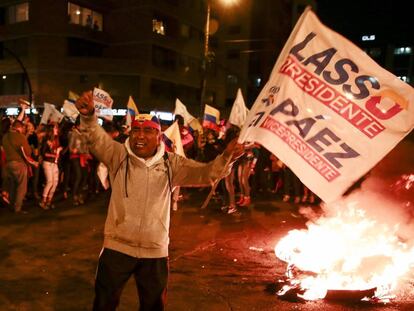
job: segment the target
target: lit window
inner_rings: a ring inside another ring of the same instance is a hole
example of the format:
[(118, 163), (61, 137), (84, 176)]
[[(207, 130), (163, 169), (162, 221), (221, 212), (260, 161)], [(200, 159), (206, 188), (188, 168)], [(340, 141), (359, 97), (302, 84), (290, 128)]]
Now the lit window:
[(79, 6), (79, 5), (68, 2), (68, 15), (69, 23), (80, 25), (98, 31), (103, 31), (103, 16), (102, 14), (87, 8)]
[(16, 22), (21, 22), (30, 20), (29, 19), (29, 5), (26, 1), (26, 3), (24, 3), (16, 5)]
[(153, 26), (153, 32), (161, 35), (165, 35), (165, 31), (164, 22), (156, 19), (154, 19), (152, 20)]
[(412, 54), (412, 48), (410, 47), (398, 47), (400, 48), (395, 48), (394, 50), (394, 54), (397, 55), (408, 55)]
[(26, 2), (25, 3), (21, 3), (16, 5), (14, 5), (7, 7), (7, 22), (8, 24), (12, 24), (27, 21), (29, 20), (29, 4), (30, 3)]

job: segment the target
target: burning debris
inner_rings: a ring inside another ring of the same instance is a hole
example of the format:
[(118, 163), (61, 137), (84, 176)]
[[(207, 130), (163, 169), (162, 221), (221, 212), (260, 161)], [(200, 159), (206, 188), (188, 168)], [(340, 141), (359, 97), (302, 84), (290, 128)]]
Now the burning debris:
[(414, 263), (414, 248), (412, 244), (399, 236), (399, 225), (391, 225), (383, 223), (372, 217), (355, 202), (344, 202), (335, 206), (328, 214), (307, 223), (307, 230), (291, 230), (275, 247), (276, 256), (287, 263), (286, 279), (282, 288), (278, 293), (279, 296), (292, 295), (292, 293), (305, 300), (332, 299), (365, 300), (386, 302), (396, 297), (398, 289)]

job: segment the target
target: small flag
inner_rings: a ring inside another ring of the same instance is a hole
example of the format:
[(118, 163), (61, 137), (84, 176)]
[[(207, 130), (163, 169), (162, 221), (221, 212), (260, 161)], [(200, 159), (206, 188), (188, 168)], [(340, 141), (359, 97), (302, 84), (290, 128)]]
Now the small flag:
[(79, 112), (76, 107), (74, 103), (69, 100), (65, 100), (63, 106), (63, 115), (69, 118), (73, 123), (76, 120), (79, 114)]
[(162, 136), (164, 144), (165, 144), (167, 151), (173, 152), (181, 156), (186, 157), (184, 151), (181, 139), (180, 130), (177, 121), (175, 121), (171, 126), (164, 131)]
[(242, 128), (247, 118), (248, 110), (245, 104), (240, 87), (237, 92), (237, 95), (232, 107), (231, 112), (229, 118), (229, 122), (234, 125), (239, 127)]
[(184, 125), (189, 125), (190, 122), (194, 119), (195, 119), (188, 111), (186, 106), (177, 98), (175, 103), (175, 107), (174, 114), (177, 115), (181, 115), (184, 119)]
[(40, 123), (43, 124), (47, 124), (50, 122), (61, 123), (59, 122), (63, 119), (63, 115), (57, 110), (53, 104), (45, 103), (44, 104), (44, 109)]
[(135, 118), (135, 116), (139, 114), (139, 112), (137, 107), (131, 95), (129, 97), (127, 105), (126, 126), (130, 127), (132, 122)]
[(192, 130), (201, 133), (203, 132), (203, 129), (198, 119), (191, 115), (188, 111), (186, 106), (177, 98), (175, 103), (175, 107), (174, 114), (177, 115), (181, 115), (184, 119), (184, 125), (191, 127)]
[(205, 107), (204, 118), (203, 123), (203, 127), (207, 128), (212, 129), (218, 132), (219, 130), (219, 126), (218, 126), (220, 119), (220, 111), (213, 107), (206, 104)]
[(107, 92), (98, 88), (94, 88), (93, 95), (93, 99), (95, 110), (97, 113), (98, 117), (101, 117), (108, 120), (112, 120), (113, 118), (112, 108), (113, 100)]

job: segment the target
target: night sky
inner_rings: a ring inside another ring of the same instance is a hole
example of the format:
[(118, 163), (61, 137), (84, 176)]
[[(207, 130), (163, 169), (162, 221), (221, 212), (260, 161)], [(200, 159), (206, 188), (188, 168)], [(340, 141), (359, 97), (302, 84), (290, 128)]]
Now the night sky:
[(413, 21), (414, 17), (414, 12), (411, 8), (412, 1), (392, 0), (378, 0), (374, 1), (370, 0), (352, 0), (348, 1), (328, 0), (317, 0), (317, 14), (323, 23), (332, 29), (340, 33), (355, 43), (360, 40), (362, 35), (366, 35), (375, 34), (379, 42), (392, 42), (405, 43), (409, 45), (414, 41), (414, 25)]

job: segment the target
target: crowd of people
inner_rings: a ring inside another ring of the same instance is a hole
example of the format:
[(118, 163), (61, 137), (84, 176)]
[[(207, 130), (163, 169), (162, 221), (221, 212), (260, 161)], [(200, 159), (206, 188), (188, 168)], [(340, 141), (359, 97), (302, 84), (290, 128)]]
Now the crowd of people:
[[(11, 206), (16, 213), (27, 213), (22, 207), (24, 199), (29, 199), (42, 209), (47, 210), (56, 207), (55, 199), (57, 190), (63, 199), (70, 200), (75, 207), (84, 204), (88, 196), (96, 194), (104, 189), (97, 174), (99, 163), (89, 151), (89, 147), (79, 128), (79, 119), (74, 123), (65, 117), (60, 123), (37, 124), (33, 118), (20, 114), (17, 118), (1, 116), (1, 190), (2, 206)], [(313, 193), (303, 185), (293, 172), (271, 153), (258, 144), (245, 145), (245, 153), (233, 166), (231, 173), (222, 180), (216, 189), (213, 199), (222, 206), (221, 211), (231, 214), (244, 207), (249, 207), (252, 203), (252, 197), (256, 198), (266, 193), (286, 202), (299, 203), (314, 203), (317, 199)], [(240, 128), (224, 123), (221, 131), (206, 129), (201, 133), (184, 125), (184, 120), (180, 115), (176, 116), (186, 157), (201, 162), (210, 162), (224, 150), (229, 141), (238, 136)], [(128, 138), (128, 129), (122, 118), (111, 122), (105, 121), (102, 128), (115, 140), (122, 143)], [(177, 210), (180, 201), (188, 197), (188, 190), (176, 188), (173, 194), (172, 209)], [(161, 125), (164, 130), (170, 125), (166, 123)]]

